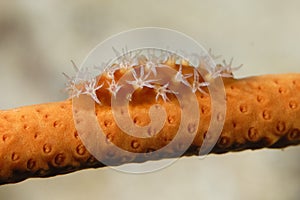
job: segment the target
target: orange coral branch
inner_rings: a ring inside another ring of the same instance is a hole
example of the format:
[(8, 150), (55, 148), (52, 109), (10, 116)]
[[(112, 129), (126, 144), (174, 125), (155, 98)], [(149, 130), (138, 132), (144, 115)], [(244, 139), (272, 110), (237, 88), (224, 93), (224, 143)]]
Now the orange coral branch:
[[(30, 177), (45, 177), (72, 172), (81, 169), (92, 167), (100, 167), (104, 166), (93, 157), (86, 149), (82, 143), (74, 126), (71, 100), (59, 102), (29, 106), (0, 112), (0, 184), (17, 182)], [(281, 148), (291, 145), (296, 145), (300, 143), (300, 74), (285, 74), (281, 75), (269, 75), (239, 79), (223, 78), (227, 97), (227, 113), (223, 130), (217, 144), (213, 149), (211, 153), (223, 153), (248, 149), (269, 148)], [(110, 105), (101, 98), (102, 106), (96, 105), (96, 112), (98, 120), (108, 140), (123, 149), (134, 152), (146, 152), (158, 150), (172, 140), (180, 123), (180, 107), (175, 98), (171, 97), (169, 102), (160, 101), (166, 110), (168, 117), (165, 125), (159, 134), (151, 138), (135, 138), (124, 133), (117, 127), (113, 118)], [(208, 127), (211, 115), (210, 106), (210, 97), (199, 93), (197, 97), (201, 114), (200, 125), (193, 143), (184, 155), (197, 155)], [(148, 110), (156, 96), (151, 97), (152, 93), (146, 90), (138, 94), (139, 99), (135, 105), (131, 105), (129, 110), (135, 123), (141, 126), (149, 123)], [(115, 159), (120, 158), (109, 151), (104, 153)], [(162, 158), (172, 158), (173, 152), (166, 153)], [(130, 162), (139, 162), (132, 159)], [(173, 147), (175, 152), (177, 147)]]

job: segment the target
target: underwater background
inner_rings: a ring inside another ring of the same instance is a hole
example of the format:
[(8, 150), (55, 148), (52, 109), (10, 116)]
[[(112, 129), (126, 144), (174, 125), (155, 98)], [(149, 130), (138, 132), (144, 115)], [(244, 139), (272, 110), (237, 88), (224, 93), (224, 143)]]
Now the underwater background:
[[(0, 109), (8, 109), (27, 105), (64, 100), (68, 95), (62, 92), (66, 80), (62, 73), (74, 74), (71, 59), (79, 66), (89, 52), (100, 42), (112, 35), (129, 29), (148, 26), (170, 28), (184, 33), (192, 37), (207, 49), (211, 48), (216, 55), (222, 55), (228, 62), (232, 56), (236, 66), (243, 64), (242, 68), (235, 74), (238, 78), (255, 75), (282, 73), (300, 73), (300, 1), (254, 0), (213, 0), (209, 1), (199, 0), (170, 0), (162, 1), (130, 0), (123, 1), (109, 0), (105, 1), (87, 0), (68, 1), (50, 0), (39, 1), (26, 0), (22, 1), (0, 1)], [(109, 168), (84, 170), (61, 176), (41, 179), (39, 178), (29, 179), (20, 183), (0, 186), (0, 200), (40, 200), (119, 199), (170, 199), (174, 200), (191, 199), (221, 199), (225, 200), (242, 199), (246, 200), (250, 199), (295, 200), (300, 198), (300, 146), (278, 150), (260, 150), (209, 156), (202, 160), (196, 157), (182, 158), (170, 166), (157, 172), (139, 175), (121, 173)]]

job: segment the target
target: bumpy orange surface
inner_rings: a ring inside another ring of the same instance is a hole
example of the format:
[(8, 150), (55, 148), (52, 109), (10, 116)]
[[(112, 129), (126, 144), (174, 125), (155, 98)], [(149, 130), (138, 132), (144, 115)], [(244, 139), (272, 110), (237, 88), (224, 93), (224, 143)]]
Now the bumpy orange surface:
[[(82, 143), (75, 128), (72, 110), (72, 99), (66, 101), (35, 105), (8, 110), (0, 111), (0, 184), (17, 182), (30, 177), (46, 177), (70, 172), (91, 167), (103, 167), (104, 165), (97, 161), (86, 149)], [(227, 99), (227, 113), (225, 117), (225, 124), (220, 138), (211, 153), (223, 153), (248, 149), (269, 148), (281, 148), (291, 145), (296, 145), (300, 143), (300, 74), (283, 74), (281, 75), (267, 75), (240, 79), (228, 78), (223, 78)], [(157, 150), (169, 143), (174, 137), (179, 126), (181, 110), (175, 95), (168, 95), (170, 101), (165, 102), (159, 99), (159, 103), (166, 109), (167, 117), (164, 127), (158, 134), (151, 138), (137, 138), (128, 135), (120, 130), (114, 120), (109, 102), (110, 98), (105, 89), (96, 93), (103, 105), (96, 105), (96, 112), (99, 123), (107, 138), (107, 142), (111, 142), (123, 149), (133, 152), (148, 152)], [(148, 110), (155, 101), (155, 95), (150, 88), (134, 93), (133, 100), (130, 104), (129, 111), (134, 122), (139, 126), (147, 125), (150, 121), (148, 114)], [(211, 113), (210, 96), (197, 93), (201, 118), (195, 139), (184, 155), (197, 155), (210, 122)], [(180, 146), (174, 146), (174, 152), (168, 152), (158, 159), (171, 158)], [(121, 159), (120, 155), (115, 155), (114, 152), (103, 152), (113, 159)], [(127, 162), (140, 162), (133, 158)], [(185, 130), (188, 135), (189, 130)]]

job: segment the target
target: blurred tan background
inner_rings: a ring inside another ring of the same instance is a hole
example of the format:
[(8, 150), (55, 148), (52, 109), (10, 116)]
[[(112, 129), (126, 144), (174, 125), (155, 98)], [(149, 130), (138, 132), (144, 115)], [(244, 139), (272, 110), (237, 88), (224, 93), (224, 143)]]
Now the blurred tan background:
[[(300, 1), (254, 0), (222, 0), (148, 1), (144, 0), (110, 1), (83, 0), (73, 1), (45, 0), (41, 1), (26, 0), (22, 1), (0, 1), (0, 109), (7, 109), (21, 106), (65, 99), (66, 95), (62, 91), (65, 80), (61, 73), (73, 74), (71, 59), (79, 65), (91, 49), (104, 39), (116, 33), (136, 27), (155, 26), (170, 28), (183, 32), (194, 38), (206, 48), (212, 48), (216, 54), (221, 54), (227, 60), (234, 56), (236, 65), (243, 63), (244, 67), (236, 73), (238, 77), (272, 73), (300, 72)], [(31, 199), (57, 200), (102, 199), (218, 199), (270, 199), (275, 200), (280, 199), (295, 200), (300, 199), (300, 147), (292, 147), (282, 150), (269, 150), (249, 151), (224, 155), (211, 155), (201, 161), (197, 157), (181, 159), (171, 166), (158, 172), (141, 175), (124, 174), (110, 169), (85, 170), (67, 175), (44, 179), (31, 179), (17, 184), (0, 186), (0, 200)]]

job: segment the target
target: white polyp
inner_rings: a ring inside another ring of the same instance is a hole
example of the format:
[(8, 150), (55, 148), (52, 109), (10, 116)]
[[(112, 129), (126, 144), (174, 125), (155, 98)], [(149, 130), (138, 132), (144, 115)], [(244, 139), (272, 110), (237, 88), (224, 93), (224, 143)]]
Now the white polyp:
[(194, 77), (192, 89), (192, 90), (194, 94), (197, 90), (198, 91), (204, 94), (209, 95), (200, 87), (207, 87), (209, 84), (209, 82), (199, 82), (199, 75), (197, 70), (195, 68), (194, 71)]
[(118, 85), (118, 82), (117, 84), (113, 78), (111, 82), (110, 82), (107, 81), (108, 85), (109, 83), (109, 87), (107, 88), (110, 92), (112, 95), (112, 96), (116, 97), (117, 92), (121, 89), (122, 85)]
[(65, 90), (67, 92), (70, 94), (72, 91), (74, 87), (75, 83), (74, 82), (74, 78), (73, 77), (69, 77), (66, 73), (63, 72), (62, 74), (66, 77), (67, 81), (65, 84), (66, 87)]
[(225, 69), (224, 71), (229, 72), (227, 73), (232, 73), (232, 72), (237, 70), (241, 68), (243, 65), (242, 64), (237, 67), (232, 67), (233, 62), (233, 58), (231, 58), (229, 63), (227, 65), (227, 63), (224, 59), (223, 61), (223, 65)]
[(151, 61), (147, 61), (145, 65), (145, 67), (146, 71), (150, 71), (153, 72), (154, 76), (158, 75), (157, 74), (156, 68), (157, 64)]
[(144, 67), (142, 65), (140, 68), (140, 73), (139, 78), (137, 75), (135, 69), (131, 69), (132, 74), (134, 78), (134, 80), (132, 81), (127, 81), (127, 83), (131, 84), (133, 87), (137, 89), (137, 88), (142, 89), (144, 87), (153, 88), (155, 87), (151, 84), (156, 81), (158, 80), (147, 80), (148, 76), (149, 78), (150, 72), (149, 72), (145, 75), (144, 71)]
[(101, 105), (101, 103), (96, 94), (96, 91), (101, 88), (104, 84), (103, 82), (101, 85), (100, 85), (96, 87), (97, 82), (96, 78), (93, 78), (85, 83), (85, 87), (84, 87), (85, 89), (83, 93), (81, 94), (85, 94), (88, 95), (92, 97), (94, 101), (100, 105)]
[(156, 100), (157, 102), (160, 96), (164, 101), (164, 102), (169, 101), (168, 96), (167, 98), (167, 93), (174, 94), (178, 94), (178, 92), (175, 92), (169, 89), (168, 90), (169, 83), (164, 84), (166, 85), (160, 86), (158, 86), (155, 88), (156, 94), (157, 92), (156, 96)]
[(176, 82), (179, 82), (184, 84), (189, 87), (191, 87), (189, 83), (186, 79), (192, 76), (191, 74), (187, 74), (183, 75), (182, 72), (182, 65), (181, 63), (179, 69), (174, 78)]
[(82, 90), (77, 88), (78, 87), (74, 87), (72, 93), (71, 98), (75, 98), (74, 97), (78, 98), (83, 92)]

